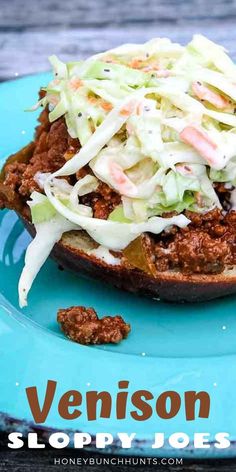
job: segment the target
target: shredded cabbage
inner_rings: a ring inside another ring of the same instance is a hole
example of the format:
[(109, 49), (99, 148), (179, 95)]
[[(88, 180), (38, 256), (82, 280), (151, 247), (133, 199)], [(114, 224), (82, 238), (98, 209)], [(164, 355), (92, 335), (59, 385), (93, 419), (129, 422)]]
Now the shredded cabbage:
[(63, 233), (77, 228), (78, 227), (58, 214), (57, 213), (54, 217), (47, 221), (35, 223), (36, 235), (35, 237), (28, 247), (26, 252), (24, 269), (21, 274), (18, 287), (19, 297), (19, 304), (21, 308), (27, 305), (27, 296), (34, 280), (42, 266), (48, 257), (56, 242), (60, 240)]

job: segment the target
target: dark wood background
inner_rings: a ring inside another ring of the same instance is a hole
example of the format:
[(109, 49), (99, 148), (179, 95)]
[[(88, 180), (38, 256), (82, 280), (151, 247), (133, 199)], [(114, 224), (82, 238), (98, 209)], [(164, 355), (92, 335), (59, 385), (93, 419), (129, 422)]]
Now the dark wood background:
[[(176, 41), (183, 43), (188, 42), (194, 32), (200, 32), (207, 35), (211, 39), (221, 43), (228, 49), (232, 57), (236, 60), (236, 0), (49, 0), (0, 0), (0, 80), (5, 80), (27, 74), (46, 70), (49, 68), (47, 60), (48, 55), (57, 54), (64, 60), (78, 59), (115, 46), (123, 42), (143, 42), (155, 36), (167, 36)], [(52, 460), (56, 453), (51, 451), (40, 454), (30, 451), (4, 451), (3, 446), (6, 441), (6, 435), (0, 434), (0, 471), (26, 472), (24, 471), (43, 472), (57, 470), (70, 471), (75, 470), (76, 466), (54, 467)], [(184, 467), (163, 468), (154, 470), (161, 470), (205, 472), (229, 472), (236, 471), (236, 460), (227, 461), (185, 462)], [(89, 471), (94, 472), (98, 470), (96, 466), (85, 466), (80, 468), (81, 472)], [(125, 471), (134, 472), (134, 467), (115, 467), (116, 472)], [(111, 471), (111, 467), (102, 466), (98, 468), (103, 472)], [(65, 452), (62, 457), (68, 457), (71, 452)], [(78, 456), (88, 457), (85, 453)], [(142, 467), (136, 468), (142, 472)]]

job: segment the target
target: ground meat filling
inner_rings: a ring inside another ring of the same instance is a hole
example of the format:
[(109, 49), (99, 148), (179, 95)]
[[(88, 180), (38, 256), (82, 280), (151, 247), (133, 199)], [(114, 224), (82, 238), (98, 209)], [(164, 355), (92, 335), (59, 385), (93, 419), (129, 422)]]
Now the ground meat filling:
[[(48, 119), (48, 113), (45, 109), (41, 114), (39, 119), (40, 123), (36, 130), (34, 151), (28, 163), (11, 162), (5, 166), (5, 177), (4, 184), (22, 196), (25, 201), (29, 198), (30, 194), (35, 190), (40, 191), (40, 190), (34, 178), (37, 172), (54, 172), (63, 166), (67, 160), (73, 156), (79, 150), (80, 146), (79, 141), (70, 137), (68, 133), (64, 119), (61, 118), (51, 124)], [(94, 218), (107, 219), (109, 215), (121, 200), (120, 196), (102, 181), (96, 191), (80, 198), (81, 203), (92, 207)], [(92, 172), (88, 165), (80, 170), (76, 175), (69, 178), (72, 184), (87, 174)]]
[(71, 145), (71, 141), (74, 141), (74, 147), (75, 153), (79, 146), (78, 140), (73, 140), (68, 134), (64, 120), (60, 119), (51, 125), (48, 120), (48, 113), (45, 109), (41, 114), (39, 119), (40, 123), (36, 130), (35, 136), (34, 147), (32, 154), (27, 163), (18, 162), (18, 152), (16, 155), (16, 162), (8, 162), (4, 169), (4, 184), (11, 187), (11, 189), (15, 191), (23, 197), (23, 199), (27, 199), (34, 190), (40, 191), (34, 177), (37, 172), (54, 172), (66, 163), (65, 155), (67, 150)]
[(97, 314), (93, 308), (88, 308), (81, 306), (75, 306), (65, 309), (60, 309), (58, 312), (57, 320), (66, 336), (78, 343), (87, 345), (90, 344), (96, 344), (119, 343), (122, 339), (127, 338), (130, 331), (130, 325), (126, 323), (121, 316), (106, 316), (100, 319), (98, 318)]
[(232, 211), (224, 215), (218, 208), (203, 215), (186, 211), (185, 214), (191, 220), (191, 224), (187, 227), (183, 229), (175, 228), (168, 232), (163, 233), (161, 237), (157, 238), (155, 246), (155, 265), (162, 271), (173, 269), (180, 269), (184, 273), (204, 273), (209, 274), (220, 273), (227, 267), (233, 266), (236, 262), (236, 212)]
[[(179, 270), (184, 273), (195, 273), (216, 274), (221, 272), (225, 269), (236, 264), (236, 211), (230, 211), (230, 190), (220, 183), (215, 183), (214, 186), (223, 207), (222, 211), (215, 209), (203, 215), (186, 211), (186, 216), (191, 220), (191, 224), (186, 228), (182, 229), (175, 227), (156, 236), (152, 234), (145, 235), (138, 244), (143, 252), (146, 263), (141, 259), (133, 258), (131, 264), (135, 266), (135, 260), (139, 262), (138, 269), (146, 271), (154, 277), (158, 276), (158, 271)], [(73, 139), (69, 136), (64, 119), (61, 118), (51, 124), (48, 118), (48, 110), (44, 110), (41, 114), (39, 120), (39, 125), (36, 130), (35, 141), (26, 148), (12, 157), (6, 165), (0, 183), (0, 207), (6, 207), (15, 209), (25, 215), (29, 212), (26, 202), (33, 190), (41, 191), (33, 178), (37, 172), (54, 172), (65, 164), (80, 148), (80, 144), (77, 139)], [(80, 202), (91, 207), (95, 218), (106, 219), (116, 206), (120, 204), (122, 197), (101, 181), (96, 191), (81, 197)], [(76, 175), (68, 177), (69, 182), (73, 184), (92, 171), (89, 166), (85, 166)], [(124, 253), (124, 262), (130, 263)]]

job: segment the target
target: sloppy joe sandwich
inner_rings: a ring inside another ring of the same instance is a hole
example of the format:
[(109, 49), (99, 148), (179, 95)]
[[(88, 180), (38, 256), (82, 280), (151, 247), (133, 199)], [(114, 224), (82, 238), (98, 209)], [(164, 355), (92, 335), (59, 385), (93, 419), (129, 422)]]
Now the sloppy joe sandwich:
[(63, 63), (55, 56), (50, 57), (54, 75), (49, 84), (40, 90), (39, 100), (33, 108), (43, 107), (33, 142), (9, 158), (3, 167), (0, 186), (1, 206), (15, 210), (20, 216), (34, 238), (26, 250), (25, 264), (19, 282), (19, 300), (21, 308), (27, 304), (27, 295), (36, 276), (50, 253), (61, 266), (81, 274), (87, 274), (124, 289), (156, 298), (175, 301), (196, 301), (209, 299), (236, 292), (236, 189), (236, 67), (222, 47), (197, 34), (185, 48), (164, 38), (152, 40), (144, 44), (127, 44), (78, 62)]

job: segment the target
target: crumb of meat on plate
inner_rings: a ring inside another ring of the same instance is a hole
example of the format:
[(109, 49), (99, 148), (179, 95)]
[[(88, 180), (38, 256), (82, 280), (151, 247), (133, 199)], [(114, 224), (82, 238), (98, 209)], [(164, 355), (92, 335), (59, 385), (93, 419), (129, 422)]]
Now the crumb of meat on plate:
[(116, 344), (127, 337), (130, 331), (130, 325), (125, 322), (121, 316), (106, 316), (100, 319), (98, 317), (96, 311), (92, 308), (88, 308), (81, 306), (73, 306), (73, 307), (58, 310), (57, 320), (60, 325), (62, 330), (67, 337), (78, 343), (87, 345), (90, 344), (101, 344), (114, 343)]

